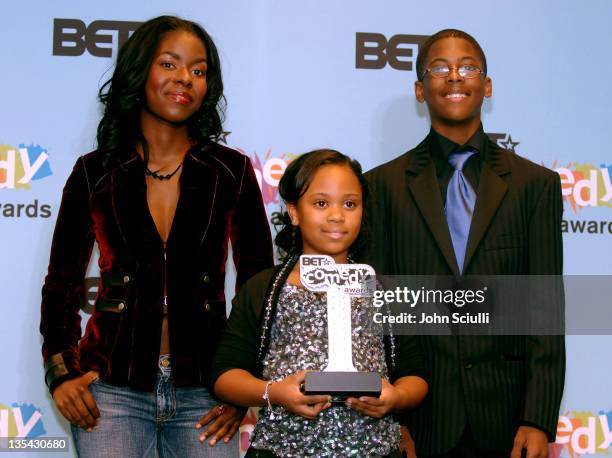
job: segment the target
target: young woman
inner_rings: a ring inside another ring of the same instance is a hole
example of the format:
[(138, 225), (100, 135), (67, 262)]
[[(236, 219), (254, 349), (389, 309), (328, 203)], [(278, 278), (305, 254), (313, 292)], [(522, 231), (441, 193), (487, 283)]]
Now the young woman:
[[(71, 422), (78, 453), (82, 456), (120, 456), (125, 457), (162, 456), (236, 456), (238, 444), (231, 442), (243, 412), (231, 406), (216, 405), (206, 388), (210, 374), (210, 365), (225, 322), (224, 280), (228, 244), (231, 240), (238, 286), (257, 272), (273, 264), (269, 229), (261, 196), (251, 164), (246, 157), (214, 142), (222, 132), (223, 89), (218, 51), (208, 34), (196, 23), (164, 15), (144, 23), (121, 48), (113, 76), (99, 91), (105, 112), (98, 128), (98, 150), (79, 158), (65, 186), (53, 240), (48, 274), (43, 288), (41, 328), (46, 382), (61, 413)], [(80, 298), (94, 239), (99, 244), (101, 280), (94, 311), (81, 338)], [(200, 444), (207, 439), (213, 448)]]
[(234, 301), (228, 325), (213, 365), (214, 390), (219, 397), (234, 404), (246, 406), (267, 406), (260, 415), (247, 456), (399, 456), (399, 425), (390, 413), (415, 407), (426, 396), (427, 386), (421, 371), (421, 356), (414, 338), (399, 339), (367, 331), (354, 325), (367, 319), (369, 298), (352, 299), (353, 345), (353, 361), (358, 370), (377, 372), (384, 376), (381, 397), (348, 398), (345, 405), (332, 407), (327, 396), (306, 396), (299, 389), (307, 370), (321, 370), (327, 366), (327, 329), (326, 294), (308, 291), (301, 285), (298, 259), (300, 254), (323, 254), (331, 256), (337, 264), (349, 263), (349, 257), (363, 245), (365, 218), (363, 211), (368, 192), (359, 164), (341, 153), (330, 150), (318, 150), (301, 156), (288, 166), (279, 184), (279, 191), (286, 204), (285, 227), (277, 236), (276, 243), (288, 254), (281, 267), (264, 271), (247, 282)]

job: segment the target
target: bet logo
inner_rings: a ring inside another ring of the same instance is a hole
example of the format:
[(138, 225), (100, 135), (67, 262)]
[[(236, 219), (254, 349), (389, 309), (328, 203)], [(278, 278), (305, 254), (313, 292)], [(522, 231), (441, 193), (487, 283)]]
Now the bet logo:
[(427, 35), (412, 35), (402, 34), (394, 35), (388, 40), (383, 34), (377, 33), (372, 33), (356, 32), (356, 68), (361, 69), (383, 69), (388, 63), (393, 69), (407, 71), (413, 71), (415, 66), (419, 46), (423, 44), (428, 37)]
[(53, 32), (53, 55), (60, 56), (81, 56), (86, 51), (94, 57), (112, 57), (113, 48), (119, 49), (129, 37), (142, 23), (130, 21), (94, 20), (87, 26), (83, 21), (76, 19), (55, 18)]

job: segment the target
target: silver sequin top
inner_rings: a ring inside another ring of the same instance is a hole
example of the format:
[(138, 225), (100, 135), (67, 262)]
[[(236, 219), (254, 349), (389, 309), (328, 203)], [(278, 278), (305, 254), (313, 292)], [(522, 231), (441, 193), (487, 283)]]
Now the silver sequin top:
[[(313, 456), (321, 457), (370, 456), (384, 456), (398, 448), (400, 439), (399, 424), (390, 416), (378, 419), (363, 415), (345, 406), (335, 406), (323, 411), (312, 421), (287, 411), (279, 406), (273, 406), (273, 419), (267, 409), (262, 409), (253, 434), (252, 446), (258, 449), (268, 450), (282, 457), (294, 457)], [(322, 370), (327, 366), (328, 349), (326, 294), (312, 292), (302, 287), (285, 284), (280, 293), (276, 314), (271, 330), (270, 346), (263, 362), (263, 378), (267, 380), (279, 380), (300, 370)], [(387, 376), (383, 338), (363, 328), (370, 322), (368, 314), (371, 310), (366, 298), (352, 298), (352, 318), (353, 364), (359, 371), (372, 371)]]

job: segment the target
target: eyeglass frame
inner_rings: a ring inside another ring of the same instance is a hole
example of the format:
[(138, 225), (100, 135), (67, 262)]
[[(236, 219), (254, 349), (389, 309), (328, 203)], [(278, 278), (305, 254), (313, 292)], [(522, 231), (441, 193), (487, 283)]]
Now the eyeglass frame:
[[(462, 78), (471, 79), (476, 78), (481, 75), (485, 75), (485, 71), (474, 65), (468, 64), (462, 64), (458, 66), (445, 64), (443, 65), (439, 65), (429, 68), (425, 69), (423, 76), (423, 78), (428, 74), (435, 78), (445, 78), (449, 76), (454, 69)], [(478, 72), (472, 76), (461, 75), (460, 69), (463, 67), (472, 67), (478, 70)], [(436, 75), (431, 72), (432, 68), (439, 68), (442, 67), (448, 67), (448, 73), (443, 75)]]

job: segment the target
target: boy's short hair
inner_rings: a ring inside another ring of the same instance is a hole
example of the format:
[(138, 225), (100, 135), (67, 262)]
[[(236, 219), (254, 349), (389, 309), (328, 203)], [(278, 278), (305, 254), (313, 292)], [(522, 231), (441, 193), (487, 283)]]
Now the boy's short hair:
[(460, 38), (468, 41), (474, 46), (479, 54), (482, 61), (484, 74), (486, 77), (487, 69), (486, 57), (481, 47), (474, 37), (463, 31), (456, 29), (444, 29), (432, 35), (420, 47), (416, 62), (417, 77), (419, 81), (422, 81), (425, 75), (425, 66), (427, 57), (430, 49), (433, 44), (438, 41), (445, 38)]

